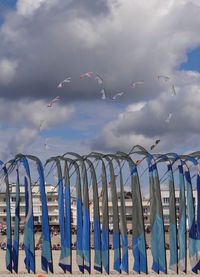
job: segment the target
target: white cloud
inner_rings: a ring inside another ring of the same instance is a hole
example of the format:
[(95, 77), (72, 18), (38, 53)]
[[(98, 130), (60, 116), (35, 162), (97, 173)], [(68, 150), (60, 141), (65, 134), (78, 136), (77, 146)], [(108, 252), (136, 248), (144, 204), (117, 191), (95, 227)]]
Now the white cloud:
[[(57, 83), (59, 78), (67, 72), (77, 77), (82, 72), (89, 70), (94, 70), (102, 73), (105, 78), (105, 85), (111, 93), (122, 87), (127, 93), (124, 100), (133, 98), (136, 102), (154, 97), (160, 89), (159, 85), (155, 83), (156, 75), (162, 72), (173, 76), (175, 68), (182, 62), (186, 60), (186, 51), (195, 47), (200, 43), (200, 39), (198, 35), (200, 19), (196, 16), (200, 8), (194, 1), (186, 1), (180, 2), (172, 1), (162, 2), (158, 0), (144, 1), (132, 1), (126, 0), (114, 1), (110, 0), (106, 1), (108, 8), (105, 13), (100, 9), (90, 14), (90, 7), (97, 5), (88, 0), (84, 3), (79, 1), (67, 1), (63, 4), (60, 0), (43, 1), (45, 0), (30, 1), (20, 0), (17, 4), (17, 12), (9, 13), (1, 30), (0, 35), (2, 42), (3, 53), (8, 47), (10, 56), (15, 55), (20, 60), (18, 74), (19, 81), (14, 84), (23, 87), (18, 94), (23, 95), (27, 90), (27, 86), (36, 87), (40, 84), (44, 88), (47, 82), (53, 84)], [(94, 94), (94, 88), (97, 92), (97, 87), (87, 87), (86, 83), (75, 81), (67, 91), (71, 99), (83, 99), (85, 94), (91, 100), (98, 94)], [(139, 93), (129, 87), (130, 82), (139, 79), (145, 79), (145, 84)], [(31, 14), (31, 17), (25, 18), (21, 14)], [(47, 95), (47, 88), (40, 94)], [(50, 91), (52, 96), (53, 86)]]
[(51, 5), (55, 3), (57, 1), (53, 0), (22, 0), (18, 0), (17, 3), (17, 13), (20, 15), (26, 16), (30, 16), (34, 14), (43, 4), (47, 5)]
[[(197, 137), (200, 133), (200, 127), (198, 122), (200, 121), (200, 115), (199, 111), (200, 99), (199, 89), (200, 85), (200, 74), (183, 71), (177, 73), (177, 95), (175, 96), (171, 96), (170, 89), (169, 87), (155, 99), (150, 101), (140, 109), (135, 109), (135, 104), (133, 104), (133, 109), (131, 109), (132, 105), (127, 106), (126, 110), (118, 116), (118, 118), (108, 123), (94, 141), (93, 146), (108, 150), (109, 149), (117, 150), (118, 149), (124, 149), (127, 151), (134, 145), (139, 144), (145, 146), (148, 150), (157, 138), (161, 139), (161, 143), (156, 147), (156, 151), (164, 149), (171, 149), (180, 151), (184, 147), (185, 152), (187, 148), (190, 149), (192, 144), (195, 148), (198, 144)], [(165, 120), (169, 112), (173, 113), (171, 121), (167, 124)], [(184, 80), (183, 85), (181, 80)]]
[(7, 59), (3, 58), (5, 59), (0, 60), (0, 84), (7, 85), (12, 81), (15, 76), (18, 64), (19, 63), (15, 60), (11, 60)]
[(126, 109), (128, 112), (133, 112), (142, 110), (142, 108), (148, 103), (144, 102), (138, 102), (140, 103), (132, 104), (128, 105)]
[[(39, 130), (41, 120), (44, 120), (43, 128), (48, 129), (53, 128), (59, 126), (69, 121), (75, 112), (75, 108), (71, 105), (61, 106), (58, 102), (54, 103), (52, 108), (47, 107), (48, 103), (43, 100), (22, 99), (21, 101), (15, 100), (11, 100), (9, 101), (1, 97), (0, 101), (1, 105), (0, 116), (0, 122), (15, 126), (22, 126), (33, 127)], [(9, 113), (7, 112), (9, 109)]]
[[(39, 127), (40, 120), (44, 119), (46, 124), (45, 128), (49, 129), (67, 122), (75, 113), (74, 106), (56, 104), (52, 110), (46, 111), (46, 103), (55, 95), (56, 85), (66, 74), (72, 77), (72, 83), (63, 89), (64, 96), (61, 104), (85, 100), (98, 105), (93, 100), (100, 101), (99, 87), (92, 78), (80, 80), (79, 75), (90, 70), (101, 74), (104, 80), (104, 85), (108, 94), (108, 98), (105, 105), (101, 104), (96, 113), (84, 109), (85, 113), (76, 128), (82, 129), (93, 128), (95, 119), (99, 128), (107, 122), (102, 131), (96, 139), (92, 146), (108, 150), (122, 148), (127, 150), (134, 144), (142, 144), (148, 148), (156, 138), (161, 138), (162, 142), (157, 146), (159, 151), (173, 146), (182, 145), (183, 137), (191, 144), (196, 145), (196, 137), (199, 133), (199, 73), (191, 71), (185, 72), (178, 71), (180, 64), (187, 60), (186, 53), (200, 44), (199, 30), (200, 20), (199, 15), (200, 7), (196, 0), (175, 1), (145, 0), (101, 1), (100, 5), (98, 1), (48, 1), (41, 0), (33, 1), (18, 0), (17, 10), (6, 14), (4, 23), (0, 29), (0, 47), (2, 59), (11, 62), (0, 73), (0, 88), (2, 92), (1, 96), (9, 100), (1, 99), (0, 117), (12, 126), (31, 128)], [(109, 99), (120, 89), (126, 93), (115, 103), (121, 105), (118, 115), (107, 112), (109, 105), (116, 105)], [(165, 74), (170, 76), (170, 83), (157, 82), (157, 74)], [(144, 85), (134, 89), (130, 88), (130, 82), (144, 79)], [(170, 84), (175, 84), (177, 96), (172, 97), (170, 91)], [(164, 121), (170, 111), (174, 114), (170, 123), (166, 125)], [(108, 116), (101, 117), (99, 111)], [(8, 84), (6, 91), (2, 85)], [(36, 100), (29, 102), (27, 98)], [(84, 118), (88, 127), (85, 128)], [(103, 124), (99, 123), (103, 117)], [(125, 110), (121, 112), (124, 106)]]
[(29, 150), (30, 145), (34, 142), (37, 136), (37, 131), (32, 129), (24, 128), (18, 131), (14, 137), (12, 137), (8, 144), (8, 149), (9, 147), (10, 153), (12, 153), (14, 155), (18, 153), (23, 153), (27, 151), (28, 148)]

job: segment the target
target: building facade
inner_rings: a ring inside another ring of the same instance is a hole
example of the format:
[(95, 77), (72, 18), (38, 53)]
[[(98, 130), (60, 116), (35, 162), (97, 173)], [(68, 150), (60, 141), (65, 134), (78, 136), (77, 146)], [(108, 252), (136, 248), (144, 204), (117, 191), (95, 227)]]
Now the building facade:
[[(55, 228), (59, 228), (59, 221), (58, 198), (58, 192), (53, 185), (45, 185), (46, 197), (48, 211), (49, 221), (49, 225)], [(41, 204), (39, 186), (37, 185), (32, 185), (33, 212), (34, 218), (34, 224), (35, 228), (39, 229), (41, 228), (42, 208)], [(161, 195), (163, 210), (163, 217), (165, 229), (167, 232), (169, 228), (169, 189), (161, 189)], [(5, 192), (0, 192), (0, 229), (5, 228), (6, 224), (6, 197)], [(149, 199), (143, 198), (142, 201), (144, 219), (145, 229), (149, 231), (150, 225), (150, 203)], [(10, 184), (10, 196), (11, 218), (12, 225), (14, 225), (15, 217), (16, 190), (16, 184)], [(23, 229), (25, 218), (25, 193), (24, 186), (20, 186), (20, 228)], [(129, 196), (129, 199), (125, 199), (125, 203), (127, 226), (127, 230), (131, 232), (132, 228), (132, 200)], [(76, 230), (76, 221), (77, 217), (76, 210), (76, 201), (75, 197), (71, 197), (71, 212), (72, 228)], [(113, 222), (113, 208), (111, 199), (108, 202), (109, 218), (110, 230), (112, 230)], [(179, 191), (177, 188), (175, 191), (175, 199), (176, 207), (177, 223), (179, 216)], [(193, 189), (193, 197), (195, 205), (195, 212), (197, 209), (197, 191)], [(93, 220), (93, 205), (90, 205), (90, 220), (92, 226)], [(100, 222), (102, 222), (102, 201), (99, 201), (100, 217)], [(119, 215), (120, 213), (120, 194), (118, 199)]]

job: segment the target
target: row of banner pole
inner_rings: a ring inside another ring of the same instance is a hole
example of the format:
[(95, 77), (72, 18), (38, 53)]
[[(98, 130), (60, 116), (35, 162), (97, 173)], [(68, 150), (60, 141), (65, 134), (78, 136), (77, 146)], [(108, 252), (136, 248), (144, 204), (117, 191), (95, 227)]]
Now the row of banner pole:
[[(35, 257), (33, 202), (30, 161), (35, 161), (38, 173), (42, 212), (42, 237), (41, 268), (46, 272), (53, 272), (53, 263), (47, 204), (46, 199), (44, 170), (49, 164), (54, 163), (57, 170), (58, 182), (57, 186), (60, 235), (61, 239), (61, 248), (59, 264), (63, 271), (72, 273), (72, 263), (77, 263), (80, 273), (91, 272), (91, 263), (95, 271), (109, 273), (112, 269), (120, 273), (129, 271), (129, 260), (127, 225), (124, 189), (123, 167), (126, 163), (129, 172), (130, 190), (132, 197), (132, 252), (133, 262), (132, 269), (138, 273), (148, 273), (144, 218), (141, 193), (140, 178), (137, 170), (138, 165), (133, 159), (135, 155), (141, 155), (143, 160), (147, 161), (149, 176), (151, 244), (151, 252), (153, 260), (152, 270), (157, 273), (167, 273), (167, 268), (164, 225), (160, 183), (158, 172), (158, 164), (165, 163), (167, 167), (169, 190), (169, 269), (177, 273), (182, 272), (187, 272), (187, 250), (192, 271), (197, 274), (200, 269), (200, 181), (199, 164), (200, 152), (196, 152), (186, 155), (178, 155), (174, 153), (160, 154), (150, 154), (142, 147), (137, 145), (128, 153), (119, 152), (115, 154), (105, 154), (93, 152), (83, 156), (73, 152), (68, 152), (61, 156), (49, 158), (44, 165), (36, 156), (19, 154), (6, 163), (0, 162), (2, 175), (6, 186), (6, 215), (7, 233), (6, 267), (9, 271), (18, 273), (19, 247), (20, 197), (20, 186), (21, 178), (24, 178), (25, 196), (25, 212), (24, 233), (25, 267), (28, 272), (36, 272)], [(76, 226), (76, 262), (72, 259), (71, 199), (72, 195), (72, 186), (75, 190), (77, 219)], [(14, 231), (14, 236), (12, 241), (12, 235), (9, 180), (9, 175), (16, 171), (16, 201)], [(113, 227), (112, 240), (114, 260), (112, 265), (110, 264), (109, 219), (108, 174), (111, 185), (110, 188), (111, 194)], [(92, 262), (90, 234), (90, 210), (89, 177), (91, 182), (92, 192), (94, 247), (94, 256)], [(197, 212), (196, 217), (193, 195), (192, 183), (190, 173), (189, 162), (193, 164), (196, 168)], [(178, 186), (180, 191), (179, 208), (179, 219), (177, 219), (175, 197), (175, 188), (174, 173), (178, 169)], [(100, 180), (101, 186), (101, 196), (98, 195), (99, 185), (96, 169), (94, 165), (97, 160), (100, 164), (101, 176)], [(18, 171), (21, 165), (24, 169), (23, 177)], [(101, 217), (99, 203), (100, 197), (102, 202), (102, 212)], [(116, 184), (116, 171), (119, 182), (119, 190)], [(76, 183), (72, 185), (72, 175), (76, 178)], [(188, 219), (188, 231), (185, 225)], [(69, 173), (74, 168), (73, 174)], [(120, 198), (117, 194), (120, 190)]]

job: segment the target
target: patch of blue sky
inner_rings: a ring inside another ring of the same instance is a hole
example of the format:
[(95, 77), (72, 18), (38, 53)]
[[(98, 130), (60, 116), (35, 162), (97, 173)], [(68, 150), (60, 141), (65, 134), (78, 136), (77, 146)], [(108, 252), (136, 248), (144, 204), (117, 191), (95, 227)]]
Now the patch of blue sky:
[(187, 62), (183, 63), (180, 65), (179, 70), (191, 70), (195, 71), (200, 72), (200, 47), (195, 48), (194, 50), (190, 51), (187, 54), (187, 58), (188, 56)]
[(4, 22), (4, 12), (9, 9), (14, 9), (16, 8), (17, 0), (0, 0), (0, 28), (3, 24)]
[(4, 19), (0, 16), (0, 26), (4, 23)]
[(11, 128), (9, 127), (11, 126), (4, 124), (2, 124), (1, 127), (1, 131), (5, 131)]
[(55, 137), (60, 137), (61, 139), (74, 140), (90, 139), (96, 135), (96, 128), (93, 127), (92, 130), (78, 130), (71, 128), (67, 128), (63, 129), (59, 128), (52, 130), (43, 130), (41, 135), (44, 137), (52, 138)]
[(0, 0), (0, 4), (3, 5), (9, 6), (13, 8), (17, 7), (16, 6), (17, 0)]

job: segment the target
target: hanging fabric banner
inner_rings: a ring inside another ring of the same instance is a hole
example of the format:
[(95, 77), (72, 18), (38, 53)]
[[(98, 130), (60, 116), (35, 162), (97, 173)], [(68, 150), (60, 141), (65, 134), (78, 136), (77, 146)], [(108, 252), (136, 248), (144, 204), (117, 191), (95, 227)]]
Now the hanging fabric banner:
[(134, 261), (134, 265), (133, 270), (139, 273), (143, 272), (144, 273), (148, 273), (147, 266), (146, 246), (145, 239), (144, 221), (143, 216), (142, 200), (141, 197), (140, 184), (136, 165), (134, 164), (133, 164), (129, 166), (132, 167), (131, 175), (132, 191), (132, 240)]
[(81, 194), (80, 174), (79, 177), (78, 189), (77, 194), (78, 192), (79, 196), (77, 199), (77, 231), (78, 231), (79, 226), (80, 228), (79, 233), (77, 232), (77, 236), (79, 244), (78, 247), (76, 244), (76, 247), (82, 251), (78, 253), (82, 254), (83, 262), (83, 268), (79, 267), (79, 268), (83, 273), (85, 268), (90, 274), (91, 272), (91, 265), (90, 244), (90, 226), (89, 205), (88, 185), (87, 174), (87, 173), (85, 165), (84, 160), (81, 156), (73, 152), (68, 152), (63, 155), (63, 157), (66, 155), (70, 155), (75, 156), (80, 163), (83, 183), (83, 202), (81, 201), (80, 203), (80, 199), (82, 199)]
[(196, 185), (197, 189), (197, 239), (199, 239), (200, 241), (200, 171), (199, 164), (197, 164), (197, 187)]
[[(183, 164), (184, 173), (186, 182), (187, 192), (187, 210), (188, 224), (189, 240), (188, 238), (189, 257), (191, 266), (194, 273), (198, 273), (198, 271), (200, 268), (200, 262), (199, 258), (200, 250), (200, 240), (196, 240), (195, 220), (195, 214), (193, 197), (193, 193), (191, 179), (189, 170), (185, 162), (182, 162)], [(196, 160), (194, 160), (194, 163), (197, 164)]]
[(124, 186), (122, 172), (121, 166), (119, 160), (115, 158), (116, 162), (117, 161), (119, 169), (120, 187), (120, 228), (121, 232), (122, 250), (122, 257), (120, 267), (120, 269), (128, 273), (128, 242), (127, 229), (126, 212), (125, 201)]
[(26, 210), (26, 214), (24, 232), (24, 247), (26, 256), (24, 261), (25, 263), (26, 269), (27, 269), (29, 273), (31, 269), (35, 274), (35, 252), (34, 233), (33, 212), (32, 198), (31, 181), (30, 171), (28, 162), (25, 156), (20, 160), (23, 164), (25, 171), (25, 176), (24, 180), (25, 190)]
[(82, 200), (81, 185), (81, 181), (79, 168), (80, 167), (76, 166), (76, 196), (77, 214), (77, 227), (76, 246), (76, 259), (79, 269), (83, 274), (84, 270), (84, 265), (83, 250), (82, 246), (83, 234), (83, 228), (82, 209)]
[(6, 228), (7, 240), (6, 257), (6, 267), (11, 273), (12, 271), (12, 248), (11, 231), (11, 220), (10, 203), (10, 194), (8, 176), (7, 169), (3, 162), (1, 161), (0, 160), (0, 165), (2, 165), (3, 170), (4, 174), (4, 178), (6, 187)]
[(116, 184), (114, 170), (113, 165), (109, 157), (108, 156), (104, 156), (104, 157), (108, 162), (110, 173), (110, 185), (112, 201), (112, 205), (113, 215), (112, 219), (113, 229), (113, 242), (114, 258), (114, 262), (113, 269), (119, 272), (121, 272), (120, 266), (121, 262), (120, 244), (119, 225), (119, 218), (118, 201), (116, 188)]
[(19, 249), (19, 228), (20, 210), (20, 191), (19, 174), (19, 170), (18, 165), (15, 161), (16, 169), (17, 178), (16, 181), (16, 195), (15, 212), (15, 220), (14, 233), (14, 237), (12, 254), (13, 264), (13, 268), (16, 273), (18, 273), (18, 267)]
[(187, 266), (186, 251), (186, 211), (185, 192), (185, 183), (184, 179), (182, 163), (178, 165), (179, 175), (179, 186), (180, 190), (179, 205), (179, 220), (178, 235), (179, 247), (179, 251), (178, 266), (180, 270), (186, 273), (187, 269), (186, 264)]
[(63, 180), (62, 169), (60, 163), (60, 162), (56, 157), (56, 162), (58, 178), (58, 198), (59, 216), (60, 233), (61, 237), (61, 250), (59, 262), (59, 265), (63, 270), (65, 273), (67, 269), (66, 260), (66, 254), (67, 256), (66, 249), (65, 230), (65, 220), (64, 207), (64, 203), (63, 184)]
[(81, 168), (83, 184), (83, 237), (82, 244), (84, 259), (84, 267), (90, 274), (91, 272), (91, 266), (90, 239), (90, 223), (89, 206), (89, 202), (88, 185), (88, 181), (86, 168), (85, 164), (83, 160), (81, 160)]
[(103, 160), (101, 160), (102, 164), (101, 178), (102, 182), (102, 193), (100, 196), (100, 202), (102, 199), (102, 264), (107, 274), (109, 274), (109, 219), (108, 200), (107, 180), (106, 171), (106, 169), (105, 164)]
[(49, 225), (48, 214), (46, 198), (45, 187), (44, 172), (43, 167), (41, 162), (38, 158), (29, 156), (31, 158), (36, 161), (39, 178), (40, 182), (39, 183), (40, 188), (40, 192), (42, 208), (42, 245), (41, 260), (42, 270), (48, 272), (48, 268), (51, 273), (53, 273), (53, 264), (51, 246), (50, 236)]
[(200, 241), (200, 171), (199, 164), (197, 164), (197, 187), (196, 185), (197, 189), (197, 239), (199, 239)]
[(176, 221), (177, 223), (176, 212), (175, 194), (174, 183), (174, 179), (173, 175), (172, 166), (170, 163), (167, 163), (168, 170), (169, 190), (169, 228), (170, 236), (169, 241), (170, 253), (170, 257), (169, 268), (177, 273), (178, 273), (178, 258), (177, 239), (177, 228)]
[(66, 239), (65, 245), (66, 249), (65, 258), (66, 269), (71, 273), (72, 273), (72, 252), (71, 245), (72, 241), (71, 236), (71, 203), (70, 188), (70, 184), (69, 169), (67, 161), (65, 161), (65, 167), (64, 171), (65, 185), (64, 193), (65, 205), (65, 241)]
[(153, 258), (153, 263), (152, 268), (157, 274), (160, 271), (167, 273), (166, 262), (165, 244), (164, 233), (163, 217), (162, 210), (162, 204), (161, 200), (160, 187), (158, 175), (156, 164), (153, 159), (153, 158), (149, 153), (148, 155), (149, 174), (150, 192), (150, 211), (151, 233), (151, 250)]
[(93, 203), (92, 201), (93, 207), (93, 214), (94, 234), (93, 236), (94, 240), (94, 269), (102, 273), (102, 268), (101, 249), (101, 240), (100, 223), (99, 204), (98, 197), (98, 193), (97, 180), (95, 171), (93, 163), (88, 159), (85, 159), (85, 160), (88, 164), (90, 169), (92, 182), (93, 194)]

